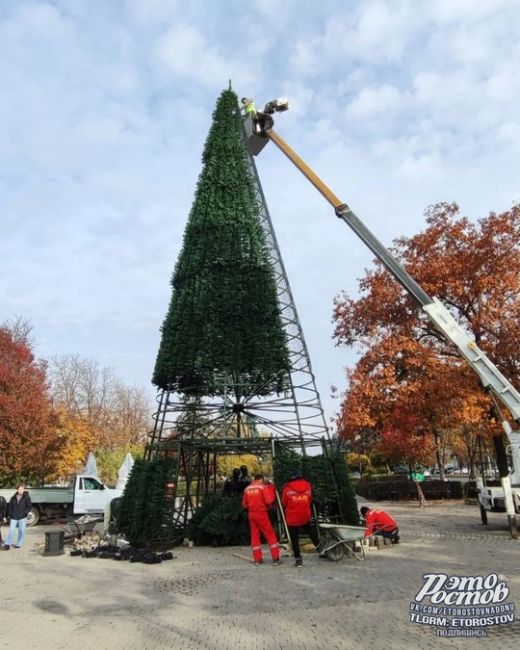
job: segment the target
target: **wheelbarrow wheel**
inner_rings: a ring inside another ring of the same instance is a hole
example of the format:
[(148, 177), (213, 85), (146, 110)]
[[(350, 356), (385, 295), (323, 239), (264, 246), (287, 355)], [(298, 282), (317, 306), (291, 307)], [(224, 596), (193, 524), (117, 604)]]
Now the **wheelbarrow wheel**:
[[(336, 562), (342, 560), (345, 554), (344, 544), (340, 543), (326, 551), (326, 556), (328, 560)], [(338, 540), (331, 536), (327, 536), (325, 540), (325, 548), (333, 544), (338, 541)]]

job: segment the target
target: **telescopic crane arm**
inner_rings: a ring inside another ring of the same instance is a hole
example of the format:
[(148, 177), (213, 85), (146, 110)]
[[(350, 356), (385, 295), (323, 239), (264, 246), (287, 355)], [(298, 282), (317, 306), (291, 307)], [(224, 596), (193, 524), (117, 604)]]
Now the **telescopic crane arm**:
[(430, 320), (446, 339), (456, 346), (461, 354), (478, 375), (485, 389), (492, 391), (511, 413), (515, 421), (520, 422), (520, 394), (457, 322), (450, 313), (438, 299), (430, 297), (404, 268), (364, 224), (348, 205), (339, 199), (330, 189), (281, 137), (271, 128), (262, 135), (274, 143), (283, 153), (314, 186), (333, 207), (337, 216), (344, 221), (367, 246), (401, 285), (419, 304)]
[[(246, 123), (249, 149), (252, 154), (257, 155), (270, 139), (280, 150), (314, 186), (334, 209), (337, 217), (343, 220), (366, 245), (400, 284), (419, 304), (423, 311), (434, 325), (459, 351), (479, 377), (484, 387), (488, 391), (507, 408), (516, 422), (520, 422), (520, 394), (457, 322), (443, 304), (436, 298), (430, 297), (363, 223), (346, 203), (340, 200), (314, 172), (274, 130), (272, 113), (288, 110), (289, 104), (286, 98), (267, 103), (263, 113), (258, 113), (256, 119), (250, 116)], [(501, 415), (503, 428), (508, 439), (513, 463), (513, 471), (507, 476), (501, 476), (505, 509), (507, 513), (512, 537), (517, 538), (517, 534), (514, 498), (520, 504), (520, 493), (512, 491), (511, 484), (520, 484), (520, 434), (512, 432), (511, 424)], [(483, 523), (488, 523), (484, 512), (483, 497), (484, 487), (480, 479), (479, 488), (479, 498)]]

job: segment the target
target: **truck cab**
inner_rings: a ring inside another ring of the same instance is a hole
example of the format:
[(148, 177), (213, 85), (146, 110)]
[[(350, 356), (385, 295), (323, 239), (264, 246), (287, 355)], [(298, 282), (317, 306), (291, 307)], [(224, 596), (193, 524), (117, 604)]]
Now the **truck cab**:
[[(479, 477), (477, 480), (478, 498), (481, 510), (481, 517), (484, 524), (487, 523), (486, 511), (497, 512), (507, 512), (508, 508), (506, 493), (503, 486), (499, 481), (487, 481)], [(520, 432), (516, 431), (506, 430), (506, 434), (510, 443), (506, 449), (511, 470), (507, 478), (510, 488), (512, 500), (512, 506), (516, 514), (520, 514)]]
[(106, 505), (111, 499), (120, 496), (120, 491), (109, 489), (95, 477), (81, 475), (76, 478), (74, 500), (74, 514), (93, 513), (103, 512)]

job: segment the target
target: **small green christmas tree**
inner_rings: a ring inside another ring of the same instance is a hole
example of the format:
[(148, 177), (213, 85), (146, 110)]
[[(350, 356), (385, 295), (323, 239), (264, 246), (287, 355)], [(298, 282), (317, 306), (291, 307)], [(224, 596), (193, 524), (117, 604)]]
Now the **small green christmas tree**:
[(233, 91), (227, 89), (219, 96), (203, 154), (203, 167), (185, 232), (183, 245), (172, 280), (173, 291), (170, 306), (162, 328), (162, 336), (152, 382), (162, 389), (202, 395), (222, 395), (232, 393), (237, 400), (243, 395), (266, 395), (283, 390), (288, 382), (289, 356), (286, 338), (280, 319), (274, 273), (259, 216), (259, 204), (255, 196), (255, 186), (242, 136), (242, 126), (237, 97)]
[(165, 458), (152, 461), (139, 460), (135, 462), (130, 475), (121, 501), (118, 528), (133, 545), (168, 544), (181, 535), (181, 531), (174, 529), (173, 516), (175, 494), (174, 473), (174, 461)]
[(137, 459), (133, 466), (120, 502), (118, 519), (117, 524), (118, 531), (124, 534), (131, 543), (137, 542), (141, 537), (142, 521), (143, 517), (142, 510), (144, 503), (143, 496), (144, 498), (143, 489), (146, 484), (145, 475), (147, 463), (142, 459)]

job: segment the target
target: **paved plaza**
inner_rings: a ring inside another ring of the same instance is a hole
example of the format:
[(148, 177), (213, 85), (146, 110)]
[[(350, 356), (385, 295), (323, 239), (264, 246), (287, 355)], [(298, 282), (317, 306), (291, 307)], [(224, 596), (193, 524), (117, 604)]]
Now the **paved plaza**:
[(401, 544), (370, 552), (363, 563), (351, 558), (335, 563), (304, 554), (304, 569), (294, 569), (292, 558), (284, 558), (283, 566), (256, 566), (237, 556), (249, 557), (249, 548), (175, 548), (175, 559), (155, 566), (98, 559), (75, 558), (68, 555), (45, 557), (40, 554), (45, 527), (30, 528), (25, 549), (0, 553), (0, 582), (3, 622), (0, 640), (2, 650), (63, 650), (72, 648), (102, 650), (206, 649), (211, 650), (286, 650), (344, 649), (517, 648), (520, 642), (520, 623), (486, 627), (486, 638), (439, 638), (433, 626), (410, 623), (410, 604), (423, 584), (423, 574), (434, 573), (468, 576), (498, 574), (510, 589), (509, 602), (520, 606), (520, 540), (510, 539), (504, 515), (490, 515), (490, 526), (482, 527), (477, 507), (433, 502), (421, 510), (417, 504), (378, 504), (398, 520), (402, 534)]

